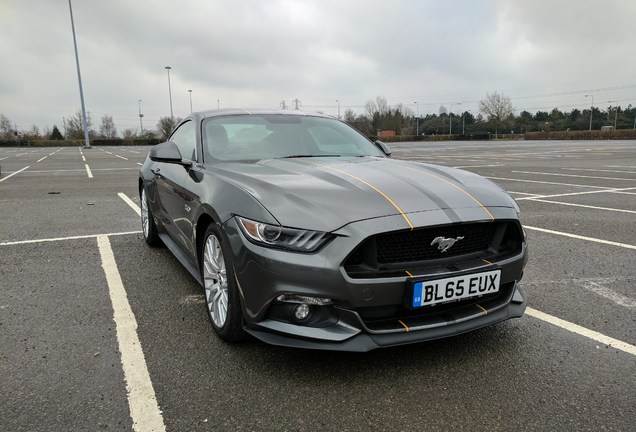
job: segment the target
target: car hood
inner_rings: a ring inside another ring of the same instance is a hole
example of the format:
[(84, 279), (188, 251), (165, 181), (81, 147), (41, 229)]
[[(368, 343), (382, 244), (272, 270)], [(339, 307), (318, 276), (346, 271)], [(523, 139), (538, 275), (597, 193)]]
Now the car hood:
[(397, 215), (407, 216), (414, 213), (438, 210), (448, 211), (451, 220), (459, 221), (452, 210), (478, 207), (483, 209), (484, 219), (491, 219), (487, 207), (514, 207), (513, 200), (502, 188), (487, 179), (466, 171), (439, 166), (385, 158), (368, 157), (340, 158), (304, 158), (263, 160), (255, 163), (222, 163), (214, 166), (216, 174), (233, 183), (254, 197), (284, 226), (327, 231), (333, 231), (354, 221)]

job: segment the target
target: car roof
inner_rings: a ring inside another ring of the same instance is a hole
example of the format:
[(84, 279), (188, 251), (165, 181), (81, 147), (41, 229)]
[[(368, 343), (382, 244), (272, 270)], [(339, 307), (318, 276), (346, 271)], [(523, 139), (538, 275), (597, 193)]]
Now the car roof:
[(335, 117), (319, 112), (307, 112), (299, 110), (287, 110), (257, 109), (230, 108), (226, 109), (220, 109), (203, 111), (198, 113), (204, 118), (233, 115), (281, 115), (304, 116), (322, 117), (335, 119)]

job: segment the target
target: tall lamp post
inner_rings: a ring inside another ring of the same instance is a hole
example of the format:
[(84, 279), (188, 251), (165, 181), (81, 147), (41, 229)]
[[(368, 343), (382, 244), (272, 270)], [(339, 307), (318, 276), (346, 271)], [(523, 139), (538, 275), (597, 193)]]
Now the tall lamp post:
[(138, 100), (139, 108), (139, 115), (140, 127), (141, 135), (143, 135), (143, 125), (142, 121), (143, 115), (141, 111), (141, 104), (142, 100), (140, 99)]
[(188, 90), (189, 94), (190, 102), (190, 107), (191, 113), (193, 112), (192, 105), (192, 90), (190, 89)]
[(171, 68), (170, 66), (166, 66), (165, 69), (167, 70), (168, 80), (169, 93), (170, 107), (171, 119), (172, 121), (174, 117), (173, 115), (173, 111), (172, 100), (171, 91), (170, 72)]
[(340, 102), (341, 101), (337, 100), (336, 101), (338, 105), (338, 119), (342, 118), (341, 117), (340, 110)]
[(84, 126), (85, 144), (85, 148), (90, 148), (89, 134), (83, 92), (81, 77), (80, 68), (76, 38), (73, 15), (72, 9), (71, 0), (69, 0), (69, 6), (73, 37), (75, 56), (79, 87), (81, 103), (83, 126)]
[(461, 105), (461, 102), (457, 103), (451, 103), (449, 109), (449, 126), (450, 124), (449, 131), (449, 135), (452, 135), (452, 106), (455, 105)]
[(589, 96), (591, 96), (591, 103), (590, 118), (589, 129), (591, 132), (592, 128), (593, 108), (594, 102), (594, 95), (585, 95), (586, 99)]
[(419, 136), (419, 106), (417, 101), (414, 102), (414, 103), (416, 107), (416, 136), (420, 137)]

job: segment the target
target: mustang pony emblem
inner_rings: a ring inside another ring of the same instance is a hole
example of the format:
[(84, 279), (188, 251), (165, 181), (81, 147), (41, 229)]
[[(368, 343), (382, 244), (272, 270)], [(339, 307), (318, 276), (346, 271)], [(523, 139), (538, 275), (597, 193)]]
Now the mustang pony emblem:
[(443, 253), (447, 251), (449, 249), (458, 241), (464, 239), (464, 237), (460, 236), (456, 238), (445, 238), (442, 236), (438, 236), (440, 237), (436, 237), (431, 243), (431, 246), (437, 244), (438, 244), (438, 250), (439, 250)]

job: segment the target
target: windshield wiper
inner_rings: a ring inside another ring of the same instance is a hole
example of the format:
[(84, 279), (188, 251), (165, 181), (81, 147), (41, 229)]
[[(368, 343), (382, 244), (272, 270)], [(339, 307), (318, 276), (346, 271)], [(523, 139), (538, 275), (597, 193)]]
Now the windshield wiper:
[(289, 158), (303, 158), (324, 157), (339, 157), (342, 155), (334, 154), (294, 154), (296, 155), (291, 155), (280, 157), (279, 159), (284, 158), (282, 159)]

